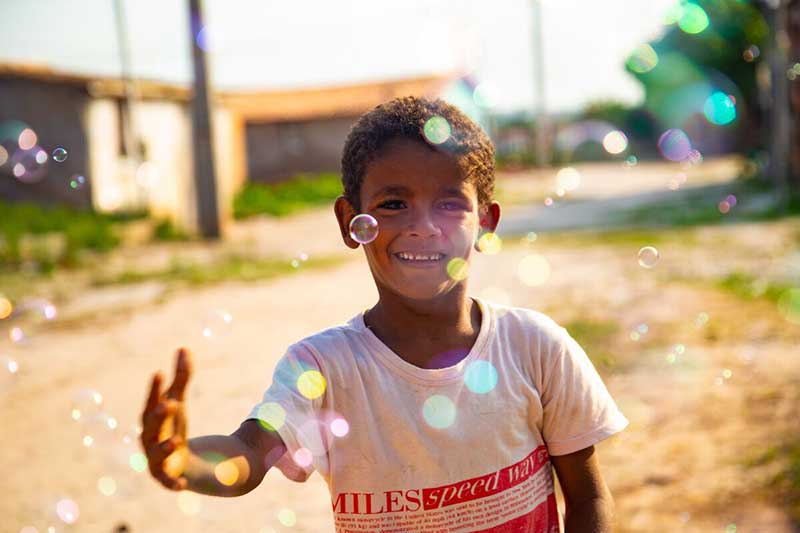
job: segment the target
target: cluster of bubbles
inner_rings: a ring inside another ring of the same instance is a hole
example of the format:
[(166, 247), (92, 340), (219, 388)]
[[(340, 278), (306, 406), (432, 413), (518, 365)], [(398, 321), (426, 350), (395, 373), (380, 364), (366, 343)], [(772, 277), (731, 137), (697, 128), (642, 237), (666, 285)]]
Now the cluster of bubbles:
[(620, 155), (628, 149), (628, 136), (609, 122), (597, 120), (584, 120), (567, 126), (558, 131), (555, 140), (555, 147), (569, 158), (578, 150), (585, 147), (591, 148), (595, 146), (601, 146), (609, 155)]
[(301, 252), (296, 258), (292, 259), (290, 263), (293, 268), (298, 268), (305, 262), (309, 259), (309, 255), (305, 252)]
[(720, 386), (725, 384), (729, 380), (732, 378), (733, 374), (732, 370), (725, 368), (720, 371), (720, 373), (716, 376), (714, 381), (716, 385)]
[(649, 326), (645, 323), (640, 323), (630, 332), (629, 337), (632, 341), (636, 342), (646, 336), (649, 331)]
[(228, 336), (231, 332), (233, 328), (233, 316), (227, 310), (221, 309), (215, 309), (208, 313), (202, 325), (201, 333), (203, 337), (210, 340), (222, 338)]
[(727, 214), (731, 209), (737, 205), (737, 200), (736, 196), (731, 194), (731, 195), (726, 196), (726, 198), (718, 203), (718, 208), (719, 212), (723, 214)]
[[(105, 452), (110, 456), (118, 455), (122, 459), (121, 466), (129, 466), (136, 472), (143, 472), (146, 468), (146, 460), (141, 452), (132, 452), (137, 449), (134, 443), (141, 431), (141, 427), (135, 426), (120, 438), (117, 420), (103, 411), (103, 395), (92, 389), (81, 389), (74, 394), (71, 403), (70, 417), (80, 425), (81, 441), (83, 446)], [(68, 526), (76, 524), (80, 517), (80, 509), (77, 502), (69, 498), (61, 498), (55, 504), (55, 514), (62, 523)], [(97, 491), (108, 498), (118, 493), (120, 479), (107, 474), (98, 478), (96, 483)], [(33, 526), (25, 526), (21, 531), (38, 533), (38, 529)], [(47, 532), (56, 531), (55, 526), (49, 526)]]
[(378, 221), (371, 215), (362, 213), (352, 218), (349, 225), (349, 234), (355, 241), (361, 244), (367, 244), (373, 241), (377, 238), (379, 232)]
[[(0, 171), (9, 174), (22, 183), (33, 184), (42, 180), (47, 176), (48, 164), (50, 159), (57, 163), (62, 163), (67, 160), (68, 152), (64, 147), (59, 146), (53, 149), (50, 154), (39, 144), (39, 137), (33, 129), (23, 122), (15, 120), (0, 122)], [(83, 187), (83, 183), (73, 177), (69, 183), (72, 188), (80, 188), (71, 185), (73, 181)], [(81, 178), (85, 184), (85, 178)]]
[(686, 348), (684, 344), (679, 343), (674, 345), (666, 357), (666, 361), (670, 364), (674, 364), (686, 353)]
[(704, 9), (698, 4), (684, 0), (673, 5), (668, 11), (664, 21), (666, 25), (674, 24), (678, 24), (679, 28), (686, 33), (691, 34), (698, 34), (705, 30), (709, 25), (710, 21), (708, 16)]
[[(58, 313), (56, 306), (49, 300), (42, 298), (33, 298), (22, 300), (16, 304), (0, 293), (0, 323), (23, 318), (32, 326), (54, 320)], [(0, 392), (4, 392), (14, 386), (19, 375), (20, 367), (19, 362), (9, 356), (3, 355), (0, 359)], [(8, 340), (14, 344), (23, 344), (29, 341), (26, 331), (17, 324), (8, 329)]]
[[(446, 429), (455, 423), (457, 416), (457, 409), (454, 402), (448, 397), (442, 394), (433, 394), (422, 403), (422, 417), (430, 427), (437, 429)], [(464, 383), (468, 390), (476, 394), (487, 394), (496, 388), (498, 381), (498, 372), (491, 362), (484, 360), (477, 360), (470, 363), (466, 368), (464, 374)]]
[(682, 172), (677, 172), (673, 178), (671, 178), (668, 184), (668, 188), (671, 190), (678, 190), (682, 185), (686, 183), (687, 179), (688, 179), (686, 173)]

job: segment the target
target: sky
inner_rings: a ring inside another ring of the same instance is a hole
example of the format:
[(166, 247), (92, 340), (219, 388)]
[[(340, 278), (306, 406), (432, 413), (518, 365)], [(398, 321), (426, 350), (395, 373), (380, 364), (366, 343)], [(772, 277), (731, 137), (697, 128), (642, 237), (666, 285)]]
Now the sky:
[[(545, 80), (545, 105), (548, 112), (574, 111), (598, 99), (613, 99), (633, 104), (642, 100), (641, 86), (623, 70), (625, 59), (636, 46), (657, 37), (663, 30), (662, 17), (673, 0), (428, 0), (204, 0), (212, 83), (222, 89), (269, 89), (317, 86), (465, 71), (492, 88), (499, 112), (531, 110), (535, 101), (534, 69), (539, 69)], [(0, 61), (45, 64), (56, 70), (113, 76), (121, 74), (112, 0), (0, 0)], [(191, 79), (187, 0), (122, 0), (129, 35), (132, 69), (135, 76), (185, 84)], [(544, 65), (535, 63), (532, 1), (541, 2)]]

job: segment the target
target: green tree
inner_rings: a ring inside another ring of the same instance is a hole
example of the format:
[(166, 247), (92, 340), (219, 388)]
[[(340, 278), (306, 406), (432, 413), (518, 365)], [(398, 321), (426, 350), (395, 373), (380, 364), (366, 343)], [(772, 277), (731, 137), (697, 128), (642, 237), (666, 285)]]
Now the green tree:
[(768, 26), (760, 12), (749, 2), (741, 0), (686, 0), (676, 3), (665, 17), (666, 30), (660, 38), (635, 49), (626, 64), (627, 70), (645, 87), (645, 107), (656, 117), (663, 129), (674, 127), (694, 128), (700, 138), (712, 131), (717, 138), (724, 136), (733, 140), (731, 148), (745, 151), (763, 146), (763, 113), (759, 105), (756, 70), (768, 37)]

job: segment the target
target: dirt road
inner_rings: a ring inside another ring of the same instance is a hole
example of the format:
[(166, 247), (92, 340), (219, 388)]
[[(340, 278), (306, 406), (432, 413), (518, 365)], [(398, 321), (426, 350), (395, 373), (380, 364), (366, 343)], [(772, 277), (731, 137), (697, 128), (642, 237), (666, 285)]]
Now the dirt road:
[[(784, 321), (772, 303), (758, 299), (746, 302), (717, 289), (710, 281), (726, 273), (776, 271), (794, 261), (800, 222), (792, 220), (764, 225), (721, 226), (668, 238), (658, 245), (662, 259), (655, 269), (641, 269), (635, 257), (641, 242), (611, 244), (541, 238), (531, 244), (509, 239), (499, 256), (478, 256), (471, 277), (471, 293), (545, 311), (565, 325), (612, 324), (607, 335), (616, 363), (602, 370), (609, 388), (632, 423), (624, 433), (597, 446), (606, 477), (616, 499), (621, 531), (759, 531), (777, 533), (794, 531), (782, 503), (761, 500), (758, 485), (770, 472), (744, 468), (740, 460), (763, 449), (787, 431), (798, 401), (789, 391), (798, 389), (800, 328)], [(210, 532), (333, 531), (327, 489), (317, 475), (305, 484), (291, 483), (272, 471), (258, 489), (242, 498), (222, 499), (170, 493), (128, 464), (139, 444), (123, 440), (136, 424), (150, 375), (158, 368), (171, 375), (172, 353), (180, 345), (194, 352), (196, 372), (188, 389), (189, 434), (228, 433), (235, 429), (269, 383), (272, 368), (287, 346), (303, 336), (346, 319), (375, 302), (376, 292), (360, 250), (341, 266), (255, 284), (230, 283), (199, 289), (178, 291), (159, 304), (148, 299), (125, 311), (110, 310), (79, 320), (58, 319), (29, 329), (26, 342), (0, 344), (0, 355), (12, 356), (20, 365), (13, 383), (4, 377), (0, 409), (4, 444), (0, 464), (0, 532), (17, 532), (27, 525), (45, 531), (113, 532)], [(115, 430), (95, 423), (91, 446), (84, 445), (85, 425), (70, 416), (76, 392), (89, 388), (103, 394), (102, 410), (116, 419)], [(541, 254), (551, 267), (546, 284), (532, 287), (521, 282), (517, 272), (520, 261), (531, 253)], [(74, 500), (80, 513), (70, 527), (57, 514), (58, 501)], [(649, 326), (644, 338), (634, 342), (629, 334), (642, 324)], [(232, 315), (229, 324), (213, 313), (221, 308)]]

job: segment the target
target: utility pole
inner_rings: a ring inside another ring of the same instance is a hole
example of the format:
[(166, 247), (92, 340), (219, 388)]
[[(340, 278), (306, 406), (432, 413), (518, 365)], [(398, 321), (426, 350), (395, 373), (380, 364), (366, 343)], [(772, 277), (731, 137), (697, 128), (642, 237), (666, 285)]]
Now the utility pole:
[(197, 194), (197, 217), (200, 234), (207, 239), (216, 239), (220, 237), (220, 225), (217, 201), (217, 193), (212, 149), (211, 120), (210, 116), (207, 72), (204, 51), (199, 45), (196, 38), (203, 26), (202, 12), (199, 0), (189, 0), (189, 20), (194, 78), (194, 88), (191, 105), (192, 117), (193, 156), (196, 194)]
[(544, 47), (541, 0), (531, 0), (532, 4), (533, 44), (533, 53), (534, 63), (533, 67), (534, 87), (534, 114), (536, 122), (536, 129), (534, 135), (535, 140), (537, 165), (541, 167), (549, 166), (550, 161), (548, 143), (548, 132), (549, 126), (546, 114), (546, 102), (544, 68)]
[(789, 108), (789, 81), (787, 77), (789, 38), (787, 33), (788, 21), (787, 1), (783, 0), (772, 0), (767, 2), (767, 18), (770, 29), (770, 47), (768, 60), (770, 64), (771, 78), (770, 134), (769, 145), (770, 160), (768, 168), (775, 185), (780, 205), (785, 208), (789, 200), (790, 189), (789, 184), (789, 162), (791, 138), (791, 112)]
[[(120, 64), (120, 73), (124, 90), (124, 113), (117, 118), (122, 122), (120, 130), (122, 137), (121, 141), (124, 148), (128, 171), (134, 174), (142, 158), (134, 113), (133, 104), (138, 99), (137, 88), (133, 79), (131, 63), (131, 56), (123, 0), (114, 0), (113, 7)], [(142, 198), (142, 192), (140, 188), (138, 201), (146, 206), (146, 198)]]

